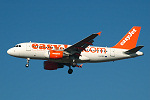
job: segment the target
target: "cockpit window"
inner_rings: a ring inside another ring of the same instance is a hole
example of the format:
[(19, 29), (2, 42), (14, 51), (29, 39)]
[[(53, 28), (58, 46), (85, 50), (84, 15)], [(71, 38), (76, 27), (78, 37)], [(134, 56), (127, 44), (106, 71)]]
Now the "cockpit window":
[(21, 47), (21, 45), (15, 45), (15, 47)]

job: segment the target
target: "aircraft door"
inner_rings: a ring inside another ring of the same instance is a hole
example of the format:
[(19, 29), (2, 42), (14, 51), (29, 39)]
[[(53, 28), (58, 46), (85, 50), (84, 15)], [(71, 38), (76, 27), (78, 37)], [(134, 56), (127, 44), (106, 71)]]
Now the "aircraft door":
[(31, 43), (26, 43), (26, 51), (31, 51)]
[(110, 50), (110, 55), (111, 57), (115, 57), (115, 50), (116, 49), (112, 48)]

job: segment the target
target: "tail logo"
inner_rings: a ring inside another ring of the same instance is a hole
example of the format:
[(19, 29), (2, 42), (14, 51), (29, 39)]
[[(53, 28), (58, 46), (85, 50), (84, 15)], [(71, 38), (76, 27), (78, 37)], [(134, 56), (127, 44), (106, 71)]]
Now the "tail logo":
[(137, 30), (134, 29), (130, 32), (129, 32), (125, 39), (120, 43), (120, 45), (124, 45), (129, 39), (130, 41), (130, 39), (132, 36)]

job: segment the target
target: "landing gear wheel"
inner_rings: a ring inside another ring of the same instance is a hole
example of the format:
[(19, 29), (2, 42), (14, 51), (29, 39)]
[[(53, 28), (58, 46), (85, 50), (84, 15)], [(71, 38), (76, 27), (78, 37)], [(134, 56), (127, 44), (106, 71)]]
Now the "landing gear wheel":
[(29, 64), (24, 65), (27, 67), (29, 67)]
[(71, 69), (69, 69), (68, 72), (68, 74), (72, 74), (73, 70)]
[(27, 64), (24, 66), (29, 67), (29, 62), (30, 58), (27, 58)]

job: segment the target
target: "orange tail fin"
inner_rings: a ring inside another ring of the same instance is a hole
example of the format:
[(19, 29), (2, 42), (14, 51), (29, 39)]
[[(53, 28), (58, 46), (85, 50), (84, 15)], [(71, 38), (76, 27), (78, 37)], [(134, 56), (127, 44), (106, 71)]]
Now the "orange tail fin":
[(141, 28), (140, 26), (136, 26), (132, 27), (132, 28), (119, 42), (114, 46), (111, 48), (116, 48), (127, 49), (131, 49), (136, 47), (136, 45), (138, 38)]

